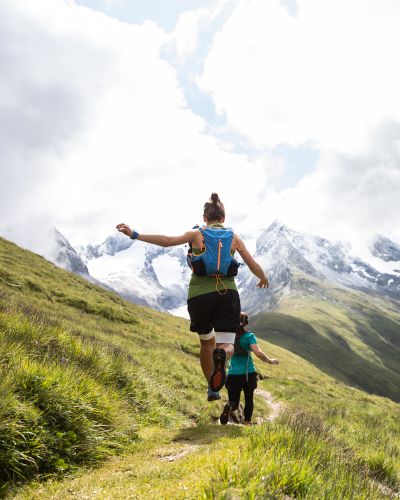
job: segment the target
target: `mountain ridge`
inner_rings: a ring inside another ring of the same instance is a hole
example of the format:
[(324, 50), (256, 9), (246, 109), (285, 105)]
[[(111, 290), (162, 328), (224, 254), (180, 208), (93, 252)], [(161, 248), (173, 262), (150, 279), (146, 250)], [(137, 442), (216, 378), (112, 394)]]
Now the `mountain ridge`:
[[(297, 269), (323, 281), (330, 281), (344, 287), (360, 290), (372, 295), (382, 296), (400, 301), (400, 273), (381, 272), (360, 258), (352, 255), (350, 245), (344, 242), (331, 242), (323, 238), (294, 231), (281, 222), (275, 221), (257, 239), (255, 257), (262, 264), (270, 279), (271, 285), (270, 290), (265, 293), (260, 293), (255, 288), (255, 279), (244, 265), (239, 271), (238, 282), (245, 309), (252, 313), (259, 312), (263, 309), (271, 310), (277, 305), (280, 295), (291, 293), (290, 283), (293, 270)], [(78, 248), (78, 252), (89, 267), (92, 275), (113, 288), (125, 298), (162, 310), (184, 309), (186, 305), (186, 294), (190, 273), (186, 264), (186, 250), (182, 247), (164, 248), (133, 241), (119, 234), (107, 238), (102, 244)], [(122, 256), (132, 253), (131, 260), (121, 264), (120, 268), (109, 272), (105, 269), (107, 263), (115, 262)], [(159, 277), (168, 272), (169, 265), (173, 279), (165, 283)], [(396, 244), (387, 238), (385, 244), (396, 249)], [(142, 246), (141, 250), (136, 250), (134, 245)], [(107, 256), (116, 258), (108, 261)], [(105, 265), (100, 269), (102, 259)], [(164, 264), (157, 267), (157, 262)]]
[[(291, 293), (293, 287), (299, 289), (299, 282), (293, 284), (292, 280), (294, 273), (299, 272), (321, 281), (364, 292), (373, 296), (377, 295), (389, 299), (400, 300), (400, 275), (383, 273), (373, 268), (370, 264), (351, 254), (351, 248), (348, 244), (341, 242), (331, 242), (321, 237), (300, 233), (288, 228), (283, 223), (275, 222), (261, 234), (257, 241), (254, 257), (266, 271), (270, 281), (270, 288), (264, 295), (254, 288), (254, 279), (249, 270), (245, 267), (238, 277), (238, 283), (243, 301), (243, 307), (253, 313), (258, 313), (264, 310), (272, 310), (278, 305), (280, 298)], [(307, 287), (303, 287), (303, 292), (307, 294)]]

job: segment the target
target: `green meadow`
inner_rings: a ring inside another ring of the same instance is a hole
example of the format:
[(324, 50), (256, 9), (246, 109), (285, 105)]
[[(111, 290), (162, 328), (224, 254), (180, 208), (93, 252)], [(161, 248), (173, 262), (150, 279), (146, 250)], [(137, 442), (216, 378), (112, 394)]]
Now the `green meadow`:
[(259, 337), (264, 338), (299, 355), (324, 372), (345, 383), (374, 394), (387, 397), (400, 403), (400, 313), (399, 304), (363, 293), (326, 284), (303, 275), (295, 276), (294, 287), (301, 281), (301, 289), (311, 289), (319, 291), (313, 295), (295, 292), (283, 299), (275, 311), (256, 316), (253, 323)]
[[(256, 396), (255, 420), (260, 424), (249, 427), (237, 425), (220, 426), (217, 421), (224, 402), (206, 402), (206, 384), (199, 367), (197, 336), (189, 332), (187, 321), (126, 302), (117, 295), (58, 268), (38, 256), (0, 238), (0, 495), (9, 498), (101, 498), (286, 499), (290, 498), (363, 499), (397, 498), (400, 490), (400, 418), (396, 364), (400, 319), (390, 305), (375, 303), (377, 319), (358, 312), (360, 321), (366, 321), (366, 330), (353, 323), (341, 307), (331, 311), (329, 304), (310, 304), (305, 299), (287, 304), (274, 315), (255, 319), (255, 333), (264, 338), (259, 344), (268, 354), (281, 360), (278, 367), (255, 362), (261, 375), (258, 387), (270, 393), (282, 410), (270, 420), (271, 408), (261, 395)], [(340, 333), (356, 358), (342, 358), (345, 344), (328, 333), (333, 318), (346, 326), (346, 333)], [(355, 293), (347, 307), (365, 306), (362, 296)], [(381, 331), (388, 310), (391, 324)], [(374, 332), (380, 332), (379, 345), (375, 345)], [(342, 350), (331, 350), (338, 344)]]

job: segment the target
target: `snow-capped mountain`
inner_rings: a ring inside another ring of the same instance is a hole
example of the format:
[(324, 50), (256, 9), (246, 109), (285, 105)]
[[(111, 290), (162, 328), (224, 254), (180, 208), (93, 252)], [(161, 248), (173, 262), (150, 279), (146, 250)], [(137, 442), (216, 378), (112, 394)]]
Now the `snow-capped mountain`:
[(119, 233), (117, 235), (108, 237), (104, 242), (98, 245), (89, 245), (85, 247), (79, 247), (78, 251), (88, 267), (90, 274), (113, 289), (122, 296), (136, 303), (149, 306), (155, 309), (181, 314), (186, 312), (187, 288), (190, 276), (190, 271), (186, 264), (186, 252), (183, 247), (163, 248), (130, 239)]
[(377, 235), (371, 243), (369, 248), (372, 255), (386, 262), (396, 262), (400, 269), (400, 246), (389, 239), (381, 235)]
[(57, 266), (88, 279), (90, 278), (88, 269), (85, 263), (81, 258), (65, 236), (56, 227), (43, 224), (39, 224), (34, 226), (16, 225), (6, 231), (4, 235), (9, 240), (22, 247), (40, 255)]
[[(267, 272), (270, 282), (270, 290), (258, 290), (255, 286), (257, 281), (247, 268), (242, 269), (238, 282), (241, 294), (242, 308), (252, 313), (275, 309), (281, 298), (292, 293), (308, 294), (329, 300), (326, 293), (326, 287), (318, 287), (319, 282), (332, 284), (366, 292), (370, 294), (382, 296), (400, 301), (400, 271), (391, 274), (380, 271), (368, 263), (352, 255), (350, 246), (341, 242), (331, 242), (320, 237), (297, 232), (288, 228), (283, 224), (276, 222), (263, 232), (257, 240), (255, 258)], [(392, 243), (389, 248), (395, 247), (394, 242), (386, 241)]]
[(77, 250), (81, 256), (86, 262), (92, 259), (101, 257), (104, 255), (114, 255), (118, 253), (131, 247), (134, 242), (132, 239), (126, 237), (121, 234), (116, 235), (118, 236), (109, 236), (103, 243), (96, 245), (79, 246)]
[[(358, 290), (400, 301), (400, 270), (390, 265), (400, 263), (386, 261), (387, 257), (396, 258), (399, 246), (387, 238), (379, 237), (371, 251), (370, 260), (362, 259), (352, 255), (350, 244), (342, 242), (332, 242), (320, 237), (295, 231), (276, 221), (258, 237), (254, 257), (267, 272), (271, 286), (267, 291), (256, 288), (257, 279), (253, 276), (245, 265), (241, 266), (237, 281), (241, 297), (242, 308), (252, 314), (275, 309), (282, 297), (295, 293), (299, 293), (330, 300), (326, 284)], [(188, 282), (190, 278), (190, 271), (186, 263), (186, 248), (182, 246), (167, 249), (132, 240), (121, 234), (108, 237), (102, 244), (80, 247), (78, 251), (88, 268), (90, 275), (110, 287), (129, 300), (160, 310), (185, 315)]]
[(87, 278), (89, 276), (89, 272), (87, 266), (67, 239), (54, 227), (53, 234), (54, 246), (49, 256), (51, 261), (58, 266)]

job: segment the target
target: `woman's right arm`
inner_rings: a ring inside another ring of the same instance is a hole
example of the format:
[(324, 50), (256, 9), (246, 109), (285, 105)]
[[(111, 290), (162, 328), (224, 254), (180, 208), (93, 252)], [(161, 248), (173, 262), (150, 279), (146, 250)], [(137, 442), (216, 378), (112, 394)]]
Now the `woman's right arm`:
[[(193, 241), (198, 232), (197, 230), (186, 231), (183, 235), (178, 236), (156, 235), (150, 235), (138, 234), (137, 240), (152, 244), (159, 245), (157, 246), (167, 247), (179, 245)], [(116, 227), (118, 231), (130, 237), (132, 236), (133, 230), (127, 225), (123, 223), (119, 223)]]
[(241, 238), (235, 235), (235, 245), (236, 249), (239, 253), (245, 262), (248, 266), (251, 272), (260, 280), (256, 287), (263, 288), (268, 288), (269, 284), (268, 279), (264, 271), (260, 265), (256, 262), (250, 253), (247, 249), (244, 243)]
[(279, 363), (278, 359), (269, 358), (260, 348), (257, 344), (251, 344), (250, 346), (253, 353), (261, 360), (267, 363), (272, 364), (279, 364)]

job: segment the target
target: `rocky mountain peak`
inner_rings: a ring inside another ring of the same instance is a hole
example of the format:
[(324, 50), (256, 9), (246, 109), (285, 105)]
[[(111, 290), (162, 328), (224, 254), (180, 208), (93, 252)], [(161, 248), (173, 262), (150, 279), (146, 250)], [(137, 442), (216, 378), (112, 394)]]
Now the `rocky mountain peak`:
[(78, 248), (78, 252), (86, 262), (90, 260), (99, 258), (104, 255), (115, 255), (120, 252), (129, 248), (134, 244), (134, 240), (131, 239), (120, 233), (115, 234), (117, 235), (108, 236), (101, 244), (93, 245), (81, 246)]
[(258, 237), (256, 244), (256, 252), (261, 253), (266, 250), (267, 246), (271, 246), (271, 244), (279, 240), (283, 239), (287, 240), (288, 233), (289, 231), (286, 225), (279, 221), (275, 221)]
[(88, 276), (89, 272), (87, 266), (67, 239), (64, 235), (55, 228), (53, 229), (54, 235), (54, 242), (56, 246), (53, 252), (55, 256), (52, 260), (58, 266), (73, 272), (84, 276)]
[(394, 261), (396, 262), (400, 261), (400, 246), (388, 238), (384, 236), (380, 235), (376, 235), (369, 247), (369, 249), (373, 256), (377, 257), (386, 262)]
[[(400, 276), (393, 274), (380, 272), (371, 265), (352, 254), (351, 246), (347, 243), (338, 241), (334, 242), (317, 236), (296, 231), (279, 222), (275, 222), (262, 233), (257, 241), (255, 258), (265, 270), (269, 278), (271, 286), (269, 290), (260, 293), (255, 288), (256, 280), (247, 268), (243, 268), (238, 280), (241, 292), (243, 307), (253, 313), (276, 308), (280, 299), (288, 294), (295, 293), (318, 296), (328, 300), (323, 282), (395, 299), (400, 300)], [(386, 257), (390, 253), (391, 258), (397, 256), (397, 248), (386, 239), (384, 248)]]

